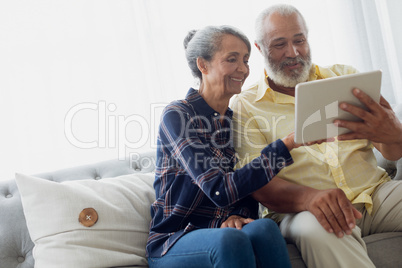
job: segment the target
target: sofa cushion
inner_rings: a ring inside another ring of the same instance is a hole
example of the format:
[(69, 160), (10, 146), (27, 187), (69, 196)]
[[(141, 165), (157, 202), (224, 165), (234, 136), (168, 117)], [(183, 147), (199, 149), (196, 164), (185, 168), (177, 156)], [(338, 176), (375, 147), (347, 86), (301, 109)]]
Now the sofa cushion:
[(17, 174), (16, 179), (21, 196), (24, 211), (30, 236), (35, 245), (33, 253), (36, 267), (108, 267), (137, 265), (146, 267), (145, 249), (150, 219), (150, 206), (155, 198), (153, 186), (154, 174), (137, 173), (113, 178), (106, 178), (99, 180), (91, 180), (69, 181), (59, 183), (25, 175)]

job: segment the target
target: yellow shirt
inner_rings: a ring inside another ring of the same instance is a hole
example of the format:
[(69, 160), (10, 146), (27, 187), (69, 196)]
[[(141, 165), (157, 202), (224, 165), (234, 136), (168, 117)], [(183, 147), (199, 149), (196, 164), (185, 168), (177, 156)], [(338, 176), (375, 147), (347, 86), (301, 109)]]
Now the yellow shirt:
[[(377, 166), (377, 162), (373, 152), (373, 145), (367, 140), (355, 140), (351, 141), (338, 141), (292, 149), (291, 154), (295, 163), (283, 169), (277, 176), (291, 182), (319, 189), (341, 188), (352, 203), (365, 203), (368, 213), (372, 212), (372, 202), (371, 195), (379, 184), (391, 180), (385, 170)], [(269, 87), (265, 73), (257, 83), (233, 98), (231, 106), (234, 112), (233, 120), (234, 138), (234, 144), (240, 160), (239, 166), (243, 166), (259, 155), (261, 150), (268, 144), (278, 139), (286, 136), (294, 130), (294, 97), (274, 91)], [(326, 68), (313, 65), (309, 81), (354, 73), (358, 71), (350, 66), (336, 65)], [(275, 163), (275, 156), (272, 156), (271, 162)]]

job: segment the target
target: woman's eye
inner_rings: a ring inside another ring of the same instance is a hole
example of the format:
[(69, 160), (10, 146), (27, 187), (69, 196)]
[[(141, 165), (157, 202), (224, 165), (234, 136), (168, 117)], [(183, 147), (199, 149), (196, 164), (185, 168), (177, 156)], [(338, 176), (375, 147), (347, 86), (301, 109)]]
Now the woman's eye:
[(228, 61), (232, 63), (236, 62), (236, 58), (229, 58)]

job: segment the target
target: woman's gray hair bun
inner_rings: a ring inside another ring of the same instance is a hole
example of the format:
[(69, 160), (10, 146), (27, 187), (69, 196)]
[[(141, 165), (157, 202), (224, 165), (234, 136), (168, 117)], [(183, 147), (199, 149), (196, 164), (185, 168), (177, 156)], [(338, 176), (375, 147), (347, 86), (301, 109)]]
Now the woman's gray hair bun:
[(183, 42), (184, 48), (185, 49), (187, 49), (188, 44), (193, 37), (197, 31), (198, 30), (193, 30), (189, 31)]

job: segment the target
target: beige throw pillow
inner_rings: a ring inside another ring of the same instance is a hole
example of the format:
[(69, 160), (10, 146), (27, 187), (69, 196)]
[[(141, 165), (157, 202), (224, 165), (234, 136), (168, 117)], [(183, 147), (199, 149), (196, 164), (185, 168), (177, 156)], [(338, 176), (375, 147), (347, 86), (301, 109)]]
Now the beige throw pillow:
[(150, 206), (155, 198), (153, 186), (154, 175), (137, 173), (113, 178), (107, 178), (99, 180), (86, 180), (68, 181), (59, 183), (21, 174), (16, 174), (16, 180), (21, 195), (24, 213), (31, 238), (35, 245), (33, 253), (36, 267), (42, 268), (67, 267), (93, 268), (137, 265), (146, 267), (145, 248), (148, 235), (150, 216)]

